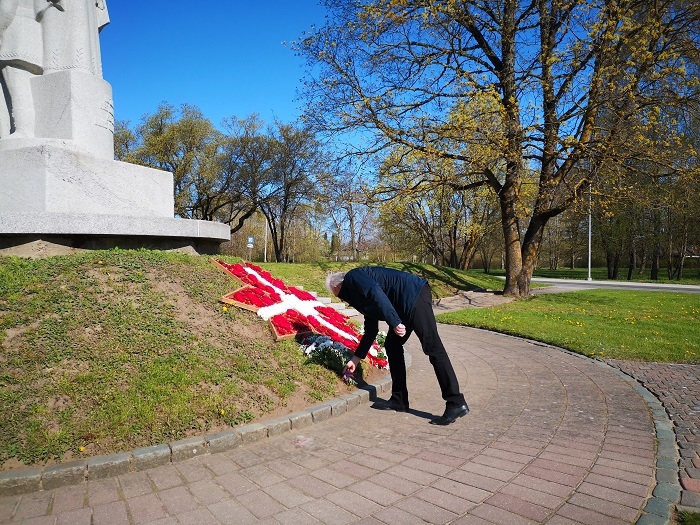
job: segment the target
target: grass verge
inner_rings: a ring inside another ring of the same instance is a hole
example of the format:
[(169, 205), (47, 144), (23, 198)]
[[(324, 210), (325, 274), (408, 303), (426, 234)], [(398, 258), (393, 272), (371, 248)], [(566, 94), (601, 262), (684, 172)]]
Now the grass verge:
[(225, 311), (217, 299), (236, 288), (235, 281), (205, 258), (165, 252), (113, 250), (37, 260), (0, 258), (0, 463), (33, 465), (53, 460), (115, 452), (166, 442), (250, 421), (282, 409), (293, 395), (302, 396), (310, 404), (337, 394), (342, 385), (333, 372), (308, 362), (294, 341), (274, 343), (268, 327), (253, 313), (231, 307)]
[(688, 363), (700, 363), (700, 294), (606, 290), (592, 290), (557, 294), (544, 294), (493, 308), (465, 310), (438, 315), (439, 322), (477, 327), (532, 339), (564, 348), (592, 357), (629, 360)]
[(700, 513), (686, 511), (682, 511), (678, 513), (678, 525), (700, 525)]

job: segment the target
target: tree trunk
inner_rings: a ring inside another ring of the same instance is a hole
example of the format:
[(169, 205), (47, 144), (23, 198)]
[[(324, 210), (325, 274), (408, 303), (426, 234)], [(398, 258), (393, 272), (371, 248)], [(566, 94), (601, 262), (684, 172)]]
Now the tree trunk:
[(502, 217), (502, 225), (505, 242), (505, 259), (506, 279), (503, 294), (508, 295), (519, 296), (523, 294), (519, 284), (522, 268), (522, 260), (520, 234), (518, 226), (518, 222), (514, 207), (515, 199), (515, 192), (512, 187), (508, 189), (504, 187), (501, 193), (511, 192), (511, 199), (506, 196), (502, 195), (500, 200)]
[(633, 272), (636, 266), (636, 253), (634, 249), (635, 248), (631, 248), (629, 254), (630, 258), (629, 260), (629, 264), (627, 278), (628, 281), (632, 280)]
[(654, 246), (654, 250), (652, 256), (652, 262), (651, 267), (650, 278), (655, 281), (659, 279), (659, 270), (660, 250), (660, 246), (657, 241)]

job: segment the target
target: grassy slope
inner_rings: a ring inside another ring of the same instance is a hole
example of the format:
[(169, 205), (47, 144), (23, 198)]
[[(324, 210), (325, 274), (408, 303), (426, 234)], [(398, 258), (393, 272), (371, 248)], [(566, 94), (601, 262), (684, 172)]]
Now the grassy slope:
[[(224, 309), (217, 299), (236, 288), (236, 282), (210, 262), (209, 258), (162, 252), (109, 250), (38, 260), (0, 257), (0, 465), (10, 458), (34, 465), (50, 459), (102, 454), (155, 444), (251, 421), (283, 410), (291, 402), (312, 404), (338, 394), (345, 387), (331, 371), (307, 362), (295, 342), (274, 343), (268, 327), (253, 313), (235, 308)], [(324, 293), (324, 278), (328, 270), (351, 269), (353, 264), (265, 264), (265, 268), (292, 285)], [(480, 287), (452, 271), (411, 265), (394, 267), (429, 273), (440, 296), (451, 295), (457, 289)]]

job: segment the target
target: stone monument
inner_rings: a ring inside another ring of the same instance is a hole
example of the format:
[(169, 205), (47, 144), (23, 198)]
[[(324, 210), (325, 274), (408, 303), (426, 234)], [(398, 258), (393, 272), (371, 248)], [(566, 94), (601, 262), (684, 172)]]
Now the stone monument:
[(102, 78), (99, 33), (109, 22), (106, 0), (0, 0), (0, 213), (0, 253), (37, 256), (87, 249), (115, 247), (132, 248), (185, 249), (202, 253), (215, 253), (220, 243), (230, 240), (229, 226), (220, 223), (174, 218), (173, 178), (171, 173), (114, 160), (114, 121), (111, 86)]

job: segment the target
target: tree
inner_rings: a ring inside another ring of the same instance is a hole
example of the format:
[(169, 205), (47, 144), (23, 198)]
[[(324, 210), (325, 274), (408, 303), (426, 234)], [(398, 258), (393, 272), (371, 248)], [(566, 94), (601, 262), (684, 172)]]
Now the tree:
[[(453, 163), (444, 160), (440, 162), (419, 153), (404, 154), (397, 149), (381, 169), (377, 187), (379, 192), (387, 196), (385, 201), (379, 206), (381, 223), (388, 237), (398, 237), (404, 252), (408, 249), (414, 254), (426, 249), (437, 264), (454, 268), (464, 269), (469, 268), (483, 237), (488, 233), (492, 225), (495, 197), (488, 188), (482, 188), (470, 194), (454, 187), (455, 178)], [(424, 172), (432, 172), (433, 183), (419, 189), (414, 186)], [(440, 183), (441, 178), (447, 182)]]
[[(652, 126), (652, 110), (666, 105), (692, 105), (697, 84), (686, 68), (684, 59), (695, 47), (700, 6), (696, 2), (632, 0), (456, 0), (432, 2), (327, 0), (328, 23), (295, 45), (299, 53), (306, 57), (311, 68), (303, 91), (310, 108), (305, 117), (316, 129), (335, 135), (370, 129), (374, 140), (354, 141), (355, 153), (373, 156), (398, 145), (410, 150), (464, 164), (459, 176), (468, 173), (473, 177), (467, 187), (490, 186), (499, 198), (506, 267), (505, 294), (527, 295), (547, 222), (570, 207), (590, 182), (590, 175), (609, 162), (623, 163), (629, 157), (654, 162), (636, 139), (645, 126)], [(492, 138), (478, 130), (465, 134), (464, 127), (450, 123), (450, 114), (457, 104), (478, 96), (491, 97), (498, 103), (504, 144), (499, 156), (482, 166), (472, 158), (466, 145), (489, 142)], [(528, 189), (530, 172), (537, 175)]]
[(238, 119), (233, 116), (223, 120), (224, 136), (217, 159), (221, 178), (226, 182), (221, 184), (226, 194), (225, 203), (218, 212), (218, 220), (230, 225), (232, 234), (241, 230), (246, 222), (260, 207), (261, 202), (268, 198), (268, 190), (272, 185), (274, 174), (273, 168), (276, 154), (276, 143), (267, 132), (263, 131), (264, 124), (258, 115), (254, 114), (244, 119)]
[(270, 230), (276, 261), (281, 262), (287, 258), (286, 234), (300, 206), (315, 196), (314, 176), (318, 171), (321, 151), (320, 146), (312, 133), (298, 125), (276, 122), (271, 135), (273, 142), (273, 158), (269, 167), (270, 175), (261, 189), (264, 193), (257, 204), (265, 216)]
[(211, 123), (196, 106), (184, 104), (178, 110), (173, 105), (163, 102), (154, 114), (144, 116), (135, 133), (129, 131), (128, 124), (123, 123), (117, 126), (116, 144), (116, 158), (158, 169), (168, 171), (173, 174), (175, 206), (175, 215), (187, 218), (210, 218), (208, 211), (202, 208), (203, 203), (199, 198), (205, 196), (205, 187), (215, 184), (216, 172), (210, 161), (217, 152), (219, 135)]
[(330, 220), (334, 229), (332, 240), (332, 253), (339, 255), (344, 245), (351, 260), (356, 260), (361, 249), (362, 241), (373, 214), (369, 201), (368, 193), (364, 185), (357, 169), (339, 162), (331, 162), (327, 168), (317, 180), (318, 189), (317, 196), (317, 202), (320, 208)]

